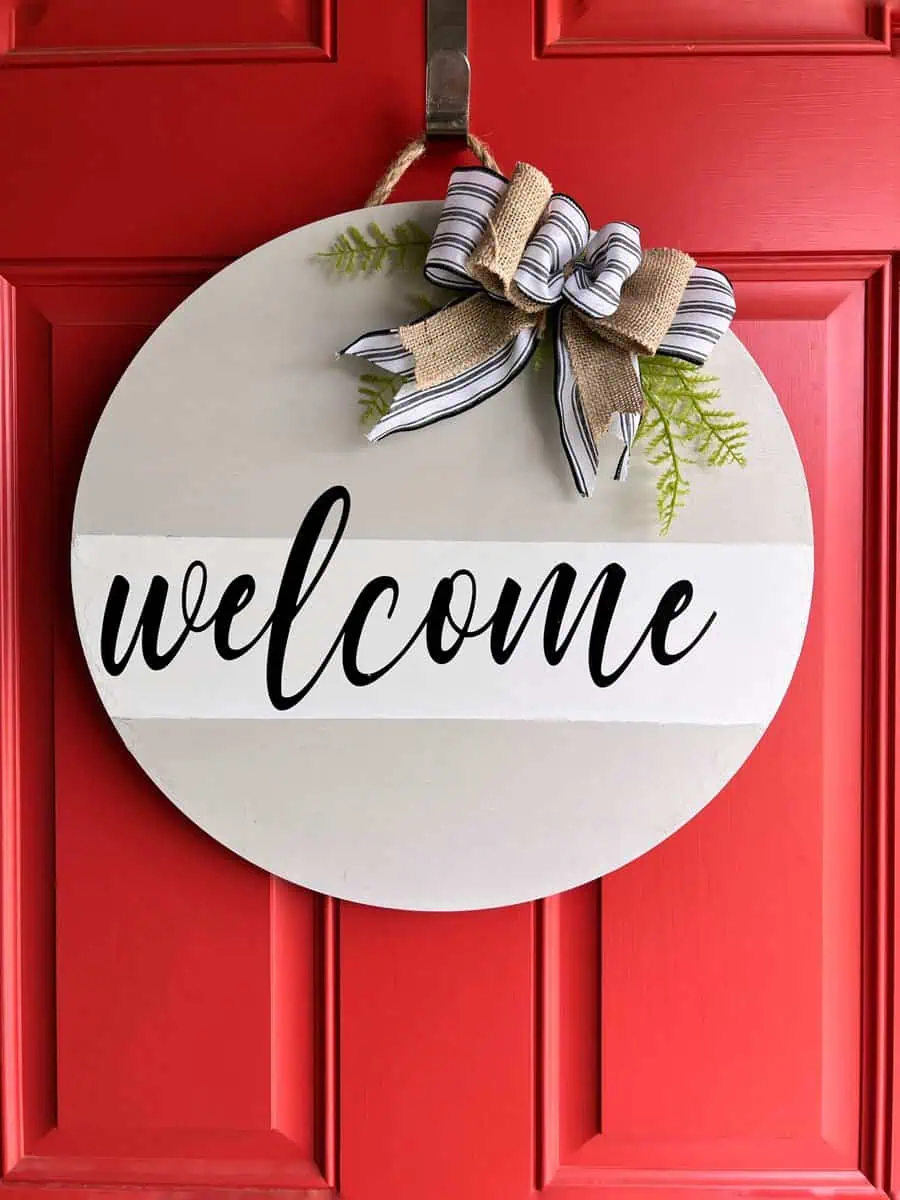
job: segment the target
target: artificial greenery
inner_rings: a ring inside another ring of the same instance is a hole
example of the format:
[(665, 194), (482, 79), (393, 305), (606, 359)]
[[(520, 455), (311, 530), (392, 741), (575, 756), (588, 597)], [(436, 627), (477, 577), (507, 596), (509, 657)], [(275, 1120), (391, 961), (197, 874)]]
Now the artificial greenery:
[(717, 379), (697, 367), (666, 356), (639, 358), (640, 372), (645, 408), (637, 436), (651, 465), (661, 469), (657, 479), (657, 508), (661, 534), (667, 535), (678, 512), (683, 506), (690, 490), (686, 467), (699, 461), (716, 468), (730, 464), (745, 466), (748, 424), (729, 411), (716, 406), (720, 396)]
[(539, 373), (550, 360), (551, 356), (551, 336), (548, 330), (544, 329), (539, 339), (532, 355), (531, 364), (532, 370)]
[(395, 396), (407, 379), (401, 375), (377, 372), (379, 373), (365, 373), (360, 376), (358, 387), (358, 402), (361, 408), (360, 420), (364, 427), (369, 428), (388, 412)]
[(328, 249), (317, 256), (337, 275), (349, 277), (374, 274), (386, 270), (410, 270), (422, 268), (431, 237), (416, 223), (410, 220), (394, 226), (389, 235), (374, 221), (367, 228), (368, 236), (355, 226), (348, 226), (344, 233), (339, 234)]
[[(645, 407), (636, 439), (651, 465), (659, 469), (657, 480), (657, 505), (660, 533), (667, 534), (691, 491), (687, 468), (700, 463), (713, 467), (746, 464), (747, 424), (734, 413), (716, 406), (721, 396), (716, 378), (687, 363), (661, 355), (638, 359)], [(431, 237), (412, 220), (394, 226), (389, 235), (374, 222), (367, 227), (368, 237), (356, 226), (348, 226), (319, 257), (336, 275), (351, 277), (370, 275), (387, 270), (419, 270), (425, 260)], [(370, 427), (386, 414), (406, 377), (382, 372), (368, 372), (359, 377), (358, 398), (363, 426)], [(550, 335), (543, 333), (531, 361), (535, 370), (541, 370), (551, 354)], [(427, 295), (412, 296), (413, 307), (426, 314), (437, 306)]]
[[(358, 385), (358, 403), (360, 407), (360, 421), (364, 428), (370, 428), (383, 416), (387, 413), (393, 400), (407, 379), (402, 375), (383, 372), (369, 372), (360, 375)], [(427, 315), (436, 309), (435, 301), (424, 293), (413, 293), (408, 298), (411, 308), (419, 315)]]

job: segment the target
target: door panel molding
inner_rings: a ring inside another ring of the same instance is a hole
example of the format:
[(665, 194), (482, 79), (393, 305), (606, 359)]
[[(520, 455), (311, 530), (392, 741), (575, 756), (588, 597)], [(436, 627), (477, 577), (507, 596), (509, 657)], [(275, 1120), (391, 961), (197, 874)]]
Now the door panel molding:
[[(59, 843), (58, 782), (58, 709), (70, 690), (68, 591), (58, 562), (65, 554), (78, 463), (71, 448), (54, 464), (54, 440), (72, 432), (53, 430), (52, 403), (67, 338), (93, 336), (140, 341), (220, 263), (193, 260), (52, 262), (0, 264), (0, 836), (0, 928), (3, 1168), (9, 1183), (153, 1184), (292, 1188), (331, 1194), (338, 1186), (338, 904), (253, 872), (254, 918), (267, 931), (262, 950), (265, 976), (250, 983), (259, 1002), (268, 997), (268, 1087), (255, 1103), (268, 1113), (256, 1127), (161, 1127), (157, 1120), (123, 1111), (120, 1127), (109, 1128), (116, 1101), (100, 1099), (100, 1109), (91, 1108), (90, 1038), (99, 1037), (98, 1060), (126, 1044), (103, 1023), (111, 1002), (100, 994), (116, 982), (112, 974), (93, 990), (62, 975), (74, 954), (99, 952), (60, 922), (56, 889), (78, 898), (78, 847)], [(104, 1068), (129, 1095), (141, 1081), (128, 1082), (129, 1065)], [(164, 836), (203, 840), (185, 821)], [(174, 960), (175, 978), (192, 979), (191, 970)], [(157, 1068), (147, 1061), (158, 1090), (167, 1087)], [(108, 957), (116, 954), (114, 937), (99, 953)], [(221, 969), (221, 939), (211, 961)], [(220, 1054), (226, 1063), (234, 1050), (223, 1043)]]
[[(752, 37), (742, 30), (734, 6), (718, 5), (714, 21), (708, 12), (685, 16), (678, 2), (638, 6), (631, 0), (595, 0), (591, 5), (573, 0), (535, 0), (536, 55), (540, 57), (672, 56), (845, 55), (891, 54), (900, 29), (900, 15), (889, 2), (860, 7), (860, 21), (823, 21), (821, 30), (811, 31), (799, 6), (771, 5), (777, 19), (755, 25)], [(654, 36), (648, 39), (635, 30), (634, 11), (642, 7), (646, 10), (647, 26), (653, 28)]]
[[(893, 824), (895, 753), (897, 470), (896, 363), (897, 286), (890, 255), (743, 255), (714, 260), (735, 281), (742, 321), (825, 323), (812, 376), (821, 380), (823, 414), (800, 413), (799, 438), (810, 475), (817, 534), (818, 618), (814, 615), (804, 659), (818, 651), (822, 753), (829, 765), (819, 778), (821, 826), (809, 831), (821, 856), (806, 884), (814, 892), (821, 876), (819, 1009), (808, 1014), (819, 1030), (818, 1093), (790, 1117), (799, 1131), (793, 1136), (754, 1136), (752, 1107), (735, 1119), (746, 1135), (642, 1136), (620, 1111), (604, 1112), (603, 1036), (614, 1038), (625, 992), (641, 1003), (640, 990), (689, 973), (699, 937), (689, 924), (677, 936), (687, 961), (667, 962), (665, 931), (653, 957), (660, 975), (651, 979), (641, 958), (628, 979), (628, 942), (641, 931), (615, 929), (609, 936), (620, 960), (613, 989), (619, 1007), (614, 1015), (604, 1009), (604, 894), (643, 870), (641, 862), (586, 888), (535, 905), (536, 1185), (561, 1198), (568, 1188), (624, 1191), (661, 1197), (701, 1188), (718, 1194), (832, 1191), (842, 1196), (885, 1194), (890, 1174), (894, 941)], [(711, 847), (722, 857), (721, 826), (730, 837), (737, 818), (724, 819), (723, 796), (678, 837), (697, 840), (705, 887), (716, 887), (709, 870)], [(648, 1047), (637, 1064), (642, 1091), (667, 1088), (665, 1070)], [(741, 1067), (725, 1053), (729, 1097), (741, 1108)], [(719, 840), (702, 847), (707, 814), (719, 817)], [(628, 910), (640, 921), (640, 885), (628, 885)], [(692, 877), (678, 876), (680, 898), (703, 906), (692, 891)], [(641, 1007), (642, 1030), (660, 1008)], [(793, 688), (810, 686), (802, 662)], [(768, 1003), (764, 976), (750, 980)], [(858, 639), (847, 641), (847, 622), (858, 625)], [(761, 908), (760, 922), (774, 919), (772, 906)], [(731, 991), (740, 991), (742, 981), (729, 974)], [(856, 600), (847, 579), (860, 578)], [(659, 896), (662, 873), (649, 884)], [(790, 936), (775, 925), (771, 937)]]
[(35, 0), (13, 4), (0, 23), (0, 67), (121, 65), (273, 62), (329, 62), (335, 59), (335, 0), (265, 0), (260, 4), (248, 4), (243, 19), (232, 17), (227, 5), (209, 4), (204, 12), (195, 5), (170, 5), (165, 13), (149, 0), (109, 6), (101, 0), (76, 5), (72, 0)]

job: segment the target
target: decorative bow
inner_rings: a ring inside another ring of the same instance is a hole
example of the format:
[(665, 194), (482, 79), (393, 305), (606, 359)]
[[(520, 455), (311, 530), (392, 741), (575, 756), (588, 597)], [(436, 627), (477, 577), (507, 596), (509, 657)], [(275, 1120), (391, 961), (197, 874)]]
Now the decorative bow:
[(519, 162), (510, 180), (483, 167), (455, 169), (423, 269), (428, 281), (438, 286), (474, 292), (406, 326), (364, 334), (342, 351), (406, 378), (388, 410), (367, 434), (373, 442), (399, 431), (418, 428), (474, 407), (507, 385), (525, 366), (550, 320), (555, 358), (555, 396), (562, 442), (579, 493), (591, 495), (597, 475), (597, 444), (615, 416), (625, 445), (614, 477), (624, 479), (644, 402), (637, 355), (665, 354), (701, 366), (735, 316), (734, 292), (728, 278), (675, 249), (641, 249), (639, 230), (624, 222), (609, 223), (592, 235), (586, 215), (574, 199), (553, 191), (549, 180), (533, 166)]

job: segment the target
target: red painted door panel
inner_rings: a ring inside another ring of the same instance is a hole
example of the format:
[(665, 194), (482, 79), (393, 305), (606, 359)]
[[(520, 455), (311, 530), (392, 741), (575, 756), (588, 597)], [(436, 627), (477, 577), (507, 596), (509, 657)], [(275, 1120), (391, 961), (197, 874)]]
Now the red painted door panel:
[[(0, 11), (0, 779), (2, 1187), (27, 1197), (129, 1194), (341, 1194), (353, 1200), (523, 1200), (538, 1188), (559, 1199), (893, 1194), (894, 880), (897, 254), (900, 250), (900, 74), (888, 8), (852, 0), (741, 3), (689, 0), (520, 0), (472, 5), (473, 123), (506, 165), (527, 157), (595, 212), (640, 223), (647, 244), (677, 244), (730, 272), (739, 294), (739, 331), (780, 395), (809, 473), (817, 541), (816, 591), (809, 637), (787, 701), (755, 754), (720, 798), (664, 845), (601, 883), (534, 905), (471, 915), (411, 915), (338, 904), (269, 879), (196, 831), (144, 778), (105, 718), (80, 657), (69, 601), (67, 540), (75, 484), (91, 430), (118, 375), (152, 329), (191, 290), (231, 258), (298, 224), (360, 204), (386, 160), (421, 124), (425, 5), (281, 0), (7, 2)], [(396, 196), (441, 196), (452, 150), (416, 166)]]

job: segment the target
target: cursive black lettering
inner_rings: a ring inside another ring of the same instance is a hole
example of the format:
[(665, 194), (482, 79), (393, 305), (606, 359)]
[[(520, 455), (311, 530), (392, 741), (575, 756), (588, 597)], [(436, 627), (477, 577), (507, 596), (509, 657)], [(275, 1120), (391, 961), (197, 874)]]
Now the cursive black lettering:
[(117, 647), (126, 604), (130, 591), (130, 584), (124, 576), (117, 574), (112, 581), (101, 627), (100, 646), (101, 660), (109, 675), (118, 676), (124, 671), (140, 640), (143, 659), (152, 670), (160, 670), (173, 660), (188, 634), (187, 627), (168, 652), (159, 653), (158, 646), (160, 627), (170, 585), (163, 576), (154, 575), (148, 588), (147, 595), (131, 639), (121, 656), (117, 658)]
[[(302, 689), (292, 696), (286, 696), (283, 690), (284, 659), (293, 622), (326, 570), (346, 529), (350, 508), (350, 493), (342, 486), (334, 486), (323, 492), (311, 506), (299, 528), (286, 561), (270, 622), (266, 669), (266, 685), (270, 702), (278, 711), (287, 711), (304, 697), (322, 674), (336, 647), (335, 643), (318, 670)], [(322, 560), (308, 585), (303, 587), (313, 553), (332, 510), (336, 510), (338, 524)]]
[[(153, 574), (129, 641), (120, 648), (131, 584), (122, 573), (112, 579), (101, 624), (100, 658), (109, 675), (121, 675), (137, 649), (150, 670), (160, 671), (171, 663), (189, 636), (211, 632), (215, 652), (224, 662), (239, 659), (266, 638), (265, 684), (269, 702), (276, 711), (289, 711), (305, 698), (337, 655), (346, 680), (354, 687), (367, 687), (389, 673), (421, 639), (424, 653), (439, 667), (456, 659), (466, 642), (483, 637), (485, 648), (498, 668), (509, 662), (543, 606), (540, 649), (547, 664), (555, 667), (570, 653), (575, 636), (591, 613), (586, 655), (588, 673), (596, 688), (607, 688), (619, 680), (646, 643), (655, 662), (666, 668), (684, 659), (708, 633), (718, 614), (713, 610), (695, 635), (674, 647), (672, 627), (692, 605), (695, 587), (685, 578), (668, 585), (639, 636), (618, 664), (610, 664), (608, 644), (616, 614), (627, 600), (628, 571), (616, 560), (602, 566), (576, 609), (572, 607), (579, 574), (571, 563), (559, 562), (545, 575), (525, 605), (522, 584), (508, 575), (502, 584), (492, 609), (475, 624), (479, 595), (478, 581), (472, 571), (461, 567), (436, 580), (424, 616), (414, 625), (400, 620), (401, 582), (391, 574), (379, 574), (364, 583), (317, 666), (300, 687), (290, 690), (284, 676), (289, 643), (301, 613), (328, 570), (347, 529), (352, 500), (346, 487), (337, 485), (324, 490), (308, 509), (288, 552), (270, 612), (252, 623), (253, 635), (238, 643), (233, 628), (237, 616), (249, 608), (257, 594), (257, 581), (251, 573), (239, 573), (226, 583), (213, 610), (202, 619), (200, 613), (210, 588), (208, 566), (198, 558), (189, 564), (181, 577), (179, 627), (168, 647), (159, 646), (171, 583), (161, 574)], [(361, 663), (367, 631), (392, 620), (406, 639), (388, 661)]]
[[(475, 578), (469, 570), (461, 569), (440, 579), (435, 587), (424, 623), (426, 647), (429, 655), (436, 664), (449, 663), (456, 655), (467, 637), (477, 636), (479, 631), (471, 631), (470, 624), (474, 614), (477, 591)], [(456, 584), (459, 579), (465, 579), (469, 586), (467, 611), (460, 625), (453, 614), (452, 605)], [(445, 627), (449, 627), (456, 636), (448, 646), (444, 646), (443, 637)]]

